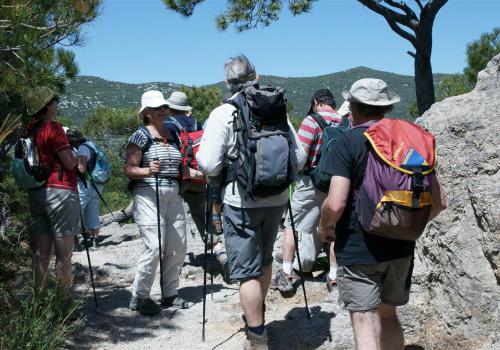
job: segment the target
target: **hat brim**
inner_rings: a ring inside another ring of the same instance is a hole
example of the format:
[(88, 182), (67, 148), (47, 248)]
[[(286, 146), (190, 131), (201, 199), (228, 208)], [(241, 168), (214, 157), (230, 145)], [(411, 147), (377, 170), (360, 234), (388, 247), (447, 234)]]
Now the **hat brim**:
[(191, 106), (187, 106), (177, 105), (172, 103), (168, 103), (168, 101), (167, 99), (167, 103), (169, 107), (169, 108), (182, 111), (191, 111), (192, 109), (192, 107)]
[(343, 98), (347, 101), (357, 102), (363, 104), (374, 106), (389, 106), (394, 104), (400, 102), (401, 99), (400, 96), (392, 92), (388, 93), (389, 97), (390, 98), (377, 101), (367, 101), (359, 99), (352, 95), (351, 95), (349, 91), (343, 91), (342, 94)]
[(141, 106), (141, 108), (139, 111), (139, 115), (141, 115), (143, 111), (147, 108), (156, 108), (162, 106), (169, 106), (169, 105), (166, 100), (162, 99), (164, 100), (159, 100), (153, 103), (147, 104), (149, 105)]

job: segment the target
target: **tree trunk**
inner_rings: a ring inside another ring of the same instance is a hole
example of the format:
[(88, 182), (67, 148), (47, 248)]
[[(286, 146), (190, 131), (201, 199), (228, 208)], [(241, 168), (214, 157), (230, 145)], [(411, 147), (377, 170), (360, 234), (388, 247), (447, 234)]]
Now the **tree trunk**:
[(421, 21), (417, 31), (415, 32), (416, 36), (415, 54), (414, 61), (416, 95), (416, 97), (419, 115), (421, 115), (430, 108), (435, 101), (435, 97), (433, 75), (431, 62), (432, 44), (432, 34), (434, 18), (430, 19), (424, 14), (422, 14)]
[(114, 222), (118, 222), (119, 223), (125, 221), (131, 217), (132, 217), (133, 205), (133, 201), (131, 201), (127, 207), (123, 209), (116, 211), (111, 214), (109, 213), (104, 215), (100, 217), (100, 223), (101, 227), (104, 226), (108, 225)]
[(435, 101), (434, 88), (433, 76), (431, 62), (429, 56), (422, 54), (417, 50), (415, 60), (415, 77), (416, 97), (419, 115), (421, 115), (430, 108)]

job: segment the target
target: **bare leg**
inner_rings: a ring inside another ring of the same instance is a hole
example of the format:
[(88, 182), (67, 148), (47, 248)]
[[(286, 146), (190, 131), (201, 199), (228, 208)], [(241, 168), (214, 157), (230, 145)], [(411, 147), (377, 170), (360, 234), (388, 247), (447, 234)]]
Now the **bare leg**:
[(283, 261), (286, 261), (293, 262), (294, 258), (295, 248), (295, 243), (293, 234), (293, 230), (289, 227), (288, 227), (284, 229), (283, 244), (282, 249), (283, 257)]
[(99, 235), (99, 233), (100, 229), (98, 228), (96, 228), (92, 230), (92, 235), (94, 239), (98, 237)]
[(378, 311), (381, 321), (381, 331), (380, 344), (382, 349), (387, 350), (400, 350), (404, 349), (404, 333), (397, 316), (396, 307), (385, 304), (381, 304), (381, 305)]
[(51, 253), (53, 244), (53, 239), (52, 235), (48, 234), (36, 234), (32, 237), (34, 237), (35, 248), (35, 252), (33, 260), (33, 269), (35, 285), (37, 289), (42, 289), (47, 286), (48, 278), (48, 267), (50, 260)]
[(56, 267), (57, 277), (60, 284), (63, 290), (67, 292), (71, 286), (72, 268), (71, 262), (72, 252), (73, 248), (74, 236), (71, 235), (58, 238), (55, 238), (54, 242), (56, 259)]
[(337, 262), (336, 257), (334, 253), (334, 243), (331, 243), (329, 246), (329, 260), (330, 266), (334, 265), (335, 267), (337, 264)]
[(240, 284), (240, 300), (247, 323), (249, 327), (257, 327), (262, 325), (263, 316), (262, 313), (262, 304), (264, 300), (263, 288), (264, 290), (263, 284), (261, 280), (264, 277), (257, 279), (252, 279), (245, 281)]
[(381, 324), (380, 316), (377, 310), (369, 310), (371, 311), (354, 312), (350, 311), (350, 315), (353, 328), (356, 348), (356, 350), (380, 350)]

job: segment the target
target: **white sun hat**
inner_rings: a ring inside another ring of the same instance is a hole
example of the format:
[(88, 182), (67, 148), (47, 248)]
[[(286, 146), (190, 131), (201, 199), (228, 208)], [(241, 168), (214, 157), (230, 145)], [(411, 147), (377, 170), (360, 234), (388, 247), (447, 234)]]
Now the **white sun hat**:
[(350, 90), (341, 93), (345, 100), (357, 102), (368, 105), (377, 106), (388, 106), (396, 103), (400, 101), (400, 97), (396, 94), (390, 91), (387, 83), (382, 80), (373, 78), (365, 78), (354, 82)]
[(151, 90), (144, 92), (141, 98), (141, 107), (139, 112), (140, 116), (144, 110), (145, 109), (149, 107), (152, 108), (156, 108), (161, 106), (168, 105), (167, 101), (164, 99), (163, 95), (160, 91), (156, 90)]
[(167, 104), (169, 105), (169, 108), (182, 111), (188, 111), (192, 110), (192, 107), (188, 105), (188, 101), (187, 96), (186, 94), (180, 91), (174, 91), (167, 100)]

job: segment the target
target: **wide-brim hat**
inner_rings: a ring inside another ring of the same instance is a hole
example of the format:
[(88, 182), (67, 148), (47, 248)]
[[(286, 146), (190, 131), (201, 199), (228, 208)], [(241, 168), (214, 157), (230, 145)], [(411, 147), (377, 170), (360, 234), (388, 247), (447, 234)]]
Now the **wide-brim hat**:
[(310, 107), (307, 113), (309, 115), (313, 113), (314, 112), (313, 110), (314, 102), (315, 100), (317, 101), (322, 99), (320, 98), (326, 97), (330, 98), (335, 105), (335, 103), (334, 96), (330, 90), (326, 88), (322, 88), (322, 89), (317, 90), (313, 95), (310, 102)]
[(188, 105), (188, 101), (187, 96), (186, 94), (180, 91), (174, 91), (167, 100), (167, 104), (169, 105), (169, 108), (182, 111), (191, 111), (192, 107)]
[(54, 91), (48, 87), (44, 86), (35, 88), (28, 93), (25, 99), (25, 102), (27, 110), (27, 114), (31, 116), (34, 115), (43, 109), (56, 95)]
[(390, 91), (388, 85), (382, 79), (369, 78), (365, 78), (354, 82), (349, 91), (343, 91), (342, 94), (345, 100), (375, 106), (387, 106), (392, 105), (400, 101), (402, 99), (395, 93)]
[(151, 90), (144, 92), (141, 98), (141, 107), (139, 111), (139, 115), (142, 115), (142, 112), (147, 108), (155, 108), (168, 105), (167, 101), (165, 100), (163, 95), (160, 91), (156, 90)]

